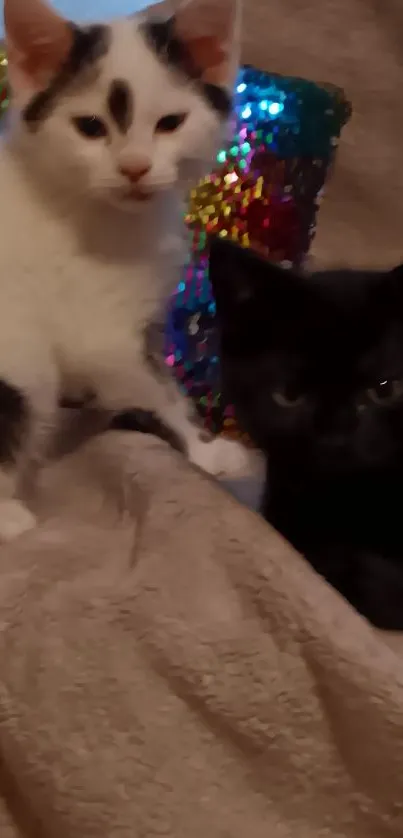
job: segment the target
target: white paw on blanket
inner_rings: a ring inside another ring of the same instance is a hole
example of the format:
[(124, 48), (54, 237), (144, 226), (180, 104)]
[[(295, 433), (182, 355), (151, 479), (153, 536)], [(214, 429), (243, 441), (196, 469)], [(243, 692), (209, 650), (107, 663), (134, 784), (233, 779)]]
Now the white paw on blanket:
[(35, 527), (37, 522), (35, 517), (22, 502), (16, 499), (0, 500), (0, 543), (9, 542), (13, 540), (27, 531)]
[(193, 441), (188, 450), (188, 454), (190, 461), (204, 471), (215, 476), (220, 476), (233, 477), (244, 474), (250, 470), (250, 454), (246, 448), (241, 443), (220, 437), (206, 441), (201, 438)]

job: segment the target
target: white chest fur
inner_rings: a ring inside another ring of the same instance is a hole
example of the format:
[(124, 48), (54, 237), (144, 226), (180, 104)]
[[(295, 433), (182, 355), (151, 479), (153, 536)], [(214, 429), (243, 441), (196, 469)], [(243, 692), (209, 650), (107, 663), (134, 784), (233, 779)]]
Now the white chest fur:
[(95, 208), (89, 204), (78, 205), (76, 201), (60, 203), (36, 191), (12, 156), (5, 152), (0, 156), (0, 180), (2, 187), (0, 269), (0, 322), (12, 325), (26, 345), (31, 332), (40, 333), (42, 340), (49, 343), (64, 376), (71, 380), (77, 374), (82, 380), (98, 353), (116, 355), (120, 350), (124, 356), (139, 350), (144, 327), (166, 300), (178, 280), (182, 257), (180, 203), (169, 196), (170, 204), (156, 202), (140, 215), (126, 213), (108, 206)]
[(180, 395), (174, 384), (156, 377), (144, 360), (144, 328), (155, 315), (159, 316), (179, 278), (182, 259), (181, 208), (172, 191), (150, 205), (150, 211), (132, 215), (106, 207), (77, 206), (77, 201), (59, 201), (35, 188), (11, 155), (0, 153), (0, 180), (5, 198), (1, 208), (0, 289), (0, 377), (10, 381), (27, 395), (45, 423), (54, 406), (57, 392), (77, 398), (89, 391), (94, 393), (103, 407), (113, 411), (139, 406), (152, 411), (183, 440), (190, 459), (202, 468), (213, 473), (234, 473), (244, 469), (249, 459), (245, 450), (235, 443), (219, 439), (209, 444), (200, 439), (198, 428), (189, 419), (191, 407)]

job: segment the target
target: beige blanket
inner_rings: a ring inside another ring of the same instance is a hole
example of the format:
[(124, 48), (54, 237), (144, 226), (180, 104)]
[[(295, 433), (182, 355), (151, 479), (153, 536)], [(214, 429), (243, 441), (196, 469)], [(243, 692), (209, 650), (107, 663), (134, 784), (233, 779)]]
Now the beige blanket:
[[(378, 636), (261, 521), (158, 442), (138, 436), (106, 434), (47, 470), (40, 499), (41, 528), (0, 552), (0, 838), (246, 838), (400, 838), (403, 834), (403, 669), (399, 639)], [(324, 206), (314, 253), (321, 262), (382, 263), (402, 259), (403, 65), (401, 59), (403, 8), (396, 0), (246, 0), (244, 59), (274, 70), (307, 75), (343, 85), (354, 104), (355, 115), (344, 136), (334, 181)]]
[(208, 836), (292, 838), (379, 838), (403, 835), (403, 671), (400, 659), (257, 516), (238, 505), (217, 486), (190, 470), (181, 458), (158, 441), (110, 433), (48, 470), (41, 498), (43, 522), (38, 531), (1, 550), (0, 620), (0, 787), (15, 827), (2, 827), (1, 838), (18, 835), (41, 838), (146, 837), (204, 838)]

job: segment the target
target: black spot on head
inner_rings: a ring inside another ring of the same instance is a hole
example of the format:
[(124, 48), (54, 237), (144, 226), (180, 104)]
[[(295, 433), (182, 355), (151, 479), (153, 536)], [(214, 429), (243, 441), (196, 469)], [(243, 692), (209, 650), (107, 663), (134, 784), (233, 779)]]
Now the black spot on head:
[(70, 24), (73, 35), (73, 43), (68, 57), (46, 89), (36, 94), (24, 110), (23, 118), (33, 131), (49, 114), (58, 98), (78, 76), (90, 67), (96, 64), (99, 59), (107, 53), (110, 43), (110, 28), (105, 25), (95, 25), (79, 29), (75, 24)]
[(6, 466), (11, 466), (15, 464), (25, 434), (28, 421), (28, 408), (26, 400), (22, 392), (2, 379), (0, 379), (0, 463)]
[(123, 80), (114, 80), (111, 85), (108, 97), (108, 108), (113, 119), (122, 133), (126, 133), (133, 121), (133, 94), (127, 82)]
[(157, 55), (160, 60), (186, 78), (191, 80), (195, 83), (197, 88), (211, 106), (223, 119), (229, 115), (232, 105), (232, 98), (225, 88), (211, 84), (206, 84), (203, 80), (203, 69), (196, 64), (185, 42), (178, 38), (175, 31), (175, 16), (165, 21), (148, 21), (141, 28), (147, 42)]
[(185, 43), (178, 38), (175, 33), (175, 18), (172, 17), (166, 21), (153, 21), (144, 24), (143, 31), (148, 43), (154, 50), (158, 56), (163, 59), (166, 63), (190, 78), (195, 80), (200, 79), (202, 74), (201, 69), (197, 67)]

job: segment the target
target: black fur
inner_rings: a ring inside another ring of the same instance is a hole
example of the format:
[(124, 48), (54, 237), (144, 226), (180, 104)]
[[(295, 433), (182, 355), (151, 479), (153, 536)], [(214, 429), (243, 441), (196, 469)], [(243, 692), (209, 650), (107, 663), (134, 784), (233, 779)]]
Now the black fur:
[(178, 435), (164, 424), (155, 413), (138, 408), (133, 408), (119, 414), (113, 419), (110, 425), (110, 430), (132, 431), (154, 436), (158, 437), (169, 444), (172, 448), (182, 453), (186, 453), (184, 444)]
[(9, 384), (5, 381), (0, 379), (0, 464), (5, 467), (15, 465), (26, 429), (28, 421), (28, 406), (25, 398), (21, 391)]
[(142, 30), (148, 43), (154, 50), (159, 58), (186, 78), (195, 82), (212, 109), (216, 111), (221, 117), (226, 118), (232, 110), (232, 99), (227, 90), (216, 85), (204, 83), (202, 77), (203, 73), (201, 68), (196, 65), (185, 43), (177, 37), (175, 16), (165, 21), (149, 21), (144, 23)]
[(262, 513), (360, 613), (378, 627), (403, 631), (403, 268), (382, 272), (358, 271), (329, 271), (302, 277), (275, 266), (258, 256), (219, 239), (212, 244), (210, 270), (220, 327), (223, 390), (227, 399), (234, 403), (240, 423), (267, 456), (269, 464)]
[(35, 130), (38, 126), (49, 114), (60, 95), (64, 93), (73, 80), (92, 65), (96, 64), (99, 59), (107, 53), (110, 43), (110, 28), (105, 25), (96, 25), (80, 28), (73, 24), (69, 24), (73, 35), (72, 47), (68, 57), (46, 89), (36, 94), (24, 110), (23, 117), (31, 129)]
[(126, 133), (130, 127), (133, 121), (134, 109), (133, 93), (125, 80), (116, 80), (112, 82), (108, 97), (108, 106), (110, 113), (121, 133)]

